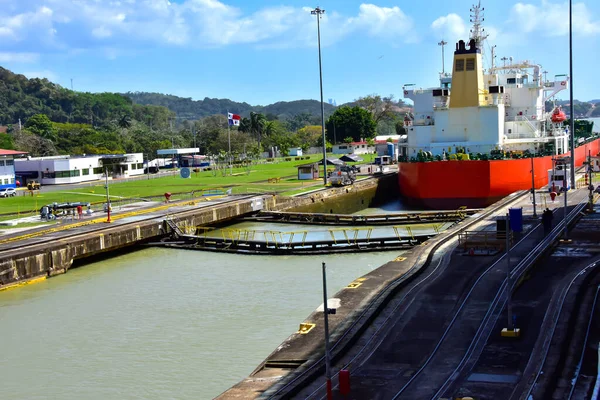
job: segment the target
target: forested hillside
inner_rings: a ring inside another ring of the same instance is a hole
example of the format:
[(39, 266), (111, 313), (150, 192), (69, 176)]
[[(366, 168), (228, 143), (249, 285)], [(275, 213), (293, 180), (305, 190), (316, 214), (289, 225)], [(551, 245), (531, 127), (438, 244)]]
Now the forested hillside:
[[(202, 100), (194, 100), (175, 96), (156, 93), (138, 92), (128, 92), (123, 95), (131, 98), (134, 104), (163, 106), (174, 112), (177, 116), (178, 121), (189, 120), (197, 120), (212, 115), (220, 114), (225, 116), (227, 112), (239, 114), (245, 117), (249, 117), (251, 112), (257, 112), (268, 116), (272, 119), (286, 120), (300, 114), (310, 114), (316, 116), (320, 116), (321, 110), (320, 102), (315, 100), (302, 100), (287, 102), (279, 102), (265, 106), (253, 106), (247, 103), (241, 103), (226, 99), (205, 98)], [(332, 114), (336, 107), (329, 104), (325, 104), (325, 113), (326, 117)]]
[(113, 93), (93, 93), (75, 92), (64, 88), (45, 79), (34, 78), (30, 79), (0, 67), (0, 125), (17, 124), (20, 119), (24, 124), (29, 117), (38, 114), (45, 114), (52, 122), (86, 124), (98, 127), (110, 125), (115, 123), (124, 116), (153, 125), (162, 124), (168, 124), (170, 119), (174, 119), (174, 114), (164, 107), (147, 107), (133, 104), (132, 100), (122, 95)]

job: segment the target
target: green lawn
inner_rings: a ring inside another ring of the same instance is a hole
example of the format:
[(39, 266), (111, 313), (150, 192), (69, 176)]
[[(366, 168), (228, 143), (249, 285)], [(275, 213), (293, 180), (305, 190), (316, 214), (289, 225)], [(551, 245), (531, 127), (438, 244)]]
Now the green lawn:
[[(155, 200), (163, 200), (163, 193), (168, 192), (173, 193), (172, 200), (190, 199), (192, 191), (196, 191), (194, 197), (202, 196), (204, 191), (208, 190), (232, 188), (233, 193), (260, 193), (273, 192), (289, 194), (299, 193), (321, 187), (323, 181), (317, 180), (313, 181), (297, 180), (297, 166), (321, 160), (322, 156), (312, 155), (310, 160), (298, 160), (286, 161), (282, 159), (277, 159), (273, 162), (252, 165), (249, 174), (247, 168), (233, 168), (233, 175), (229, 175), (229, 169), (227, 169), (227, 176), (223, 176), (222, 171), (214, 171), (192, 172), (191, 177), (187, 179), (183, 179), (177, 176), (172, 176), (132, 181), (109, 181), (109, 189), (111, 201), (121, 201), (131, 202), (137, 199), (155, 196)], [(67, 191), (36, 191), (34, 197), (30, 196), (28, 191), (20, 191), (18, 196), (10, 198), (0, 198), (0, 213), (3, 219), (7, 219), (36, 212), (44, 205), (56, 202), (79, 202), (102, 203), (106, 200), (104, 182), (98, 182), (93, 185), (75, 185)], [(361, 156), (366, 164), (373, 161), (374, 154)], [(269, 178), (280, 178), (278, 182), (269, 182)], [(340, 157), (328, 153), (328, 157)]]

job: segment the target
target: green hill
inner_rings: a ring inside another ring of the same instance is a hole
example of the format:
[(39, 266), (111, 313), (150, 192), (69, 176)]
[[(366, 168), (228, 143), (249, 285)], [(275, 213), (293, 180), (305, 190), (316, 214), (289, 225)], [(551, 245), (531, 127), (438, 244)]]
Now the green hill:
[[(259, 112), (266, 115), (270, 114), (277, 117), (281, 120), (289, 119), (296, 115), (307, 113), (315, 116), (320, 115), (321, 109), (320, 102), (315, 100), (302, 100), (287, 102), (279, 102), (265, 106), (254, 106), (244, 102), (237, 102), (227, 99), (205, 98), (202, 100), (196, 100), (176, 96), (157, 93), (139, 92), (130, 92), (122, 94), (131, 99), (135, 104), (146, 105), (154, 105), (163, 106), (176, 113), (178, 120), (197, 120), (212, 115), (219, 114), (224, 115), (228, 112), (239, 114), (247, 118), (251, 112)], [(325, 113), (326, 117), (333, 113), (336, 107), (329, 104), (325, 104)]]

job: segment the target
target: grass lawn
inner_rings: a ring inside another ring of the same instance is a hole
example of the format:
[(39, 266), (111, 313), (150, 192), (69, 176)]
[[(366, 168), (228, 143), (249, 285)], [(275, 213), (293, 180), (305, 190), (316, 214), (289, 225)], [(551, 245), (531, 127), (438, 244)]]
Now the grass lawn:
[[(212, 171), (192, 172), (191, 177), (187, 179), (183, 179), (177, 176), (172, 176), (132, 181), (109, 181), (109, 193), (112, 201), (123, 200), (132, 201), (136, 199), (156, 196), (156, 200), (162, 200), (165, 192), (173, 192), (173, 200), (191, 198), (191, 192), (196, 191), (195, 196), (203, 196), (202, 191), (231, 188), (233, 193), (241, 194), (246, 193), (260, 193), (273, 192), (289, 194), (299, 193), (321, 187), (323, 182), (319, 180), (309, 181), (297, 179), (297, 165), (320, 161), (322, 156), (312, 155), (310, 160), (296, 160), (286, 161), (280, 158), (272, 162), (252, 165), (249, 173), (247, 167), (233, 168), (233, 175), (229, 175), (229, 168), (225, 177), (221, 171)], [(104, 182), (97, 182), (97, 184), (81, 186), (75, 185), (67, 191), (36, 191), (33, 197), (26, 191), (19, 191), (19, 196), (8, 198), (0, 198), (0, 213), (4, 219), (35, 213), (44, 205), (53, 203), (76, 202), (104, 203), (106, 198)], [(361, 155), (365, 163), (372, 162), (374, 155)], [(328, 157), (340, 157), (328, 153)], [(279, 178), (278, 182), (271, 178)]]

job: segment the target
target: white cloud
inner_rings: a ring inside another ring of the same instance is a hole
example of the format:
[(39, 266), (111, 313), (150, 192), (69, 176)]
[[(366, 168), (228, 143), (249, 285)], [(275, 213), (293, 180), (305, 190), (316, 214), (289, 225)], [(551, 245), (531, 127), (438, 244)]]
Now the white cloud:
[[(543, 0), (540, 7), (532, 4), (518, 3), (512, 7), (509, 24), (517, 30), (526, 33), (538, 32), (546, 36), (560, 36), (568, 34), (568, 3), (553, 3)], [(600, 21), (593, 20), (590, 12), (584, 3), (575, 3), (573, 6), (573, 33), (587, 36), (600, 33)]]
[(110, 30), (103, 26), (99, 26), (101, 27), (94, 28), (92, 31), (92, 35), (98, 38), (104, 38), (109, 37), (113, 34), (112, 33)]
[(39, 58), (39, 54), (33, 53), (18, 53), (4, 52), (0, 52), (0, 63), (33, 63), (37, 62)]
[(468, 38), (468, 30), (463, 19), (458, 14), (453, 13), (437, 18), (431, 25), (432, 29), (439, 38), (444, 40), (451, 44), (461, 39), (466, 41)]
[(357, 29), (362, 29), (372, 36), (384, 36), (395, 37), (407, 35), (412, 31), (413, 25), (412, 21), (399, 7), (395, 6), (391, 8), (385, 7), (380, 7), (373, 4), (361, 4), (359, 8), (359, 13), (357, 17), (350, 20), (351, 24), (355, 24)]
[[(18, 13), (0, 16), (0, 38), (14, 42), (30, 40), (33, 45), (39, 45), (40, 39), (56, 48), (95, 47), (107, 44), (114, 47), (135, 41), (151, 42), (176, 46), (217, 47), (238, 44), (255, 44), (259, 46), (285, 47), (315, 45), (315, 17), (310, 14), (310, 9), (287, 6), (266, 7), (251, 13), (244, 13), (241, 9), (217, 0), (185, 0), (176, 3), (165, 0), (88, 0), (47, 0), (47, 6), (35, 6), (35, 1), (7, 0), (13, 7), (7, 9), (21, 9)], [(321, 43), (325, 46), (355, 32), (395, 43), (402, 41), (413, 41), (415, 37), (413, 21), (398, 7), (384, 7), (365, 3), (360, 5), (355, 16), (345, 16), (330, 10), (322, 17), (323, 39)]]

